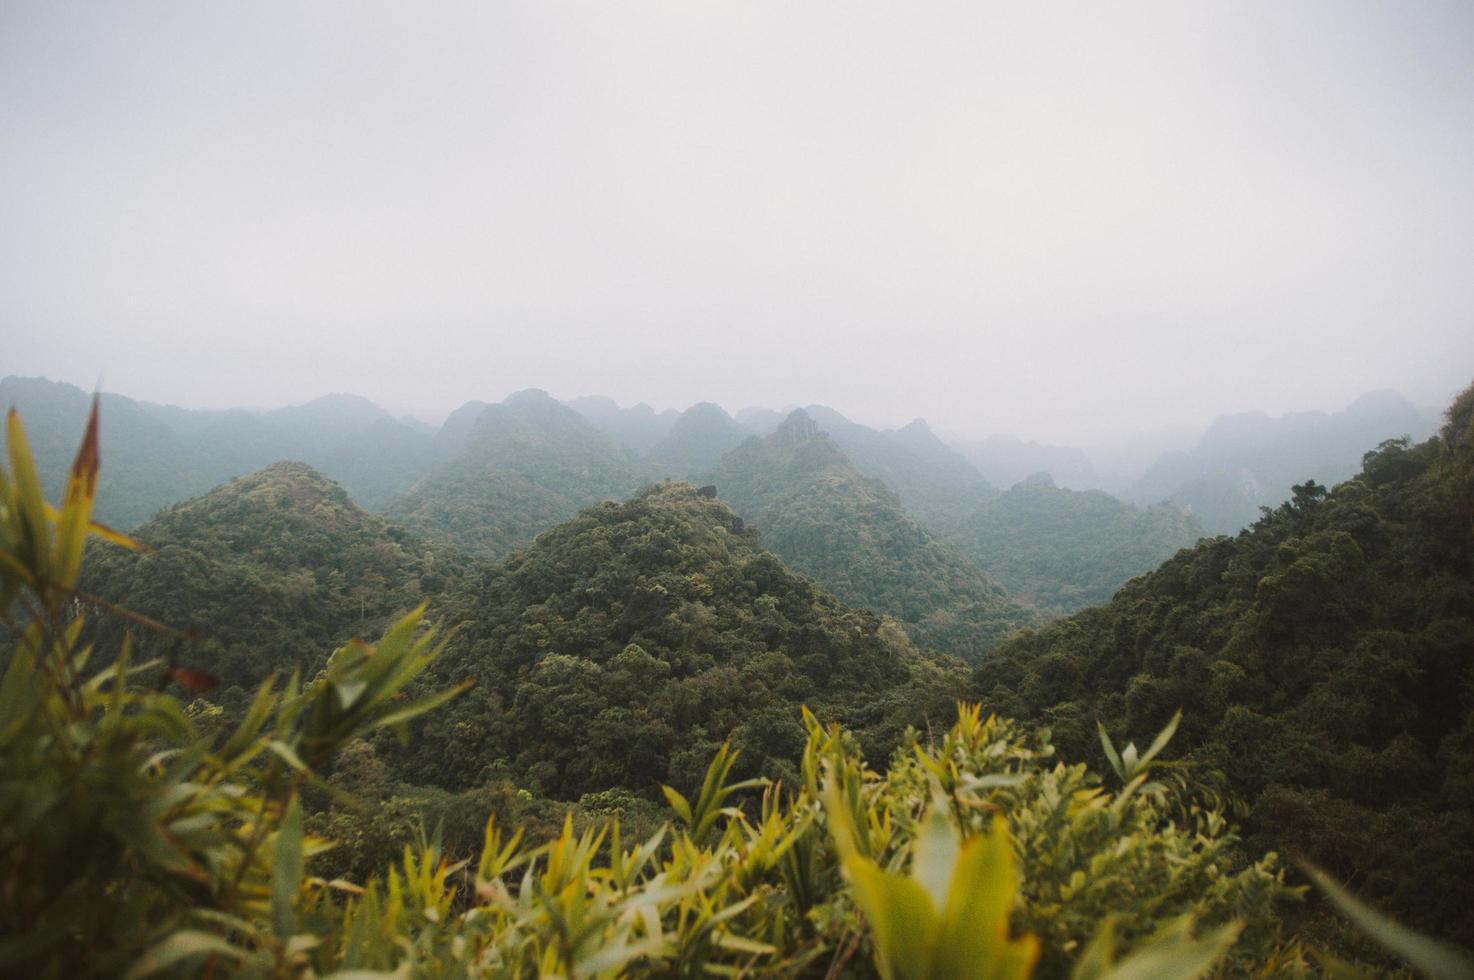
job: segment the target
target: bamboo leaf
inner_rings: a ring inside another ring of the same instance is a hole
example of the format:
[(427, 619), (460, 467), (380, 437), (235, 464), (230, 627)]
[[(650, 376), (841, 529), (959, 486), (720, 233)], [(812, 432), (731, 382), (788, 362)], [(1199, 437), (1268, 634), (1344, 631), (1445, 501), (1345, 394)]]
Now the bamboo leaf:
[(304, 865), (303, 848), (303, 823), (299, 799), (294, 795), (278, 829), (272, 874), (271, 907), (273, 929), (278, 940), (285, 943), (295, 932), (295, 914), (293, 906), (302, 882)]
[(1323, 872), (1305, 863), (1303, 868), (1320, 889), (1326, 893), (1347, 917), (1379, 944), (1404, 959), (1422, 973), (1436, 980), (1467, 980), (1474, 977), (1474, 962), (1462, 951), (1451, 945), (1416, 932), (1379, 913), (1356, 898)]
[(219, 936), (210, 933), (194, 930), (182, 930), (173, 933), (147, 951), (135, 961), (124, 976), (124, 980), (136, 980), (153, 975), (192, 959), (208, 956), (221, 956), (235, 962), (244, 958), (245, 952)]

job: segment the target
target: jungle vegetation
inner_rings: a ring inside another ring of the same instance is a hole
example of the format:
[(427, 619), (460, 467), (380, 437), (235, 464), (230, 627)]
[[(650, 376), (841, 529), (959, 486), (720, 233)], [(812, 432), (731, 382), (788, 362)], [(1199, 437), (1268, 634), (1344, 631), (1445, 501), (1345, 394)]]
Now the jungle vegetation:
[[(1415, 927), (1469, 944), (1470, 773), (1474, 771), (1474, 388), (1432, 441), (1389, 440), (1367, 454), (1359, 477), (1331, 490), (1311, 482), (1239, 537), (1208, 539), (1123, 588), (1110, 603), (1008, 639), (966, 675), (957, 662), (917, 644), (896, 620), (852, 606), (789, 568), (723, 498), (669, 481), (584, 510), (493, 565), (420, 538), (354, 506), (342, 488), (302, 464), (278, 464), (159, 515), (131, 539), (90, 521), (100, 477), (96, 413), (56, 506), (49, 505), (18, 415), (11, 413), (0, 501), (0, 659), (0, 971), (46, 976), (421, 974), (432, 975), (1066, 976), (1339, 975), (1394, 969), (1400, 955), (1431, 976), (1467, 975), (1465, 954), (1391, 925), (1325, 881), (1356, 930), (1304, 886), (1314, 864)], [(821, 472), (845, 456), (803, 420), (739, 449), (818, 446)], [(1147, 752), (1117, 745), (1160, 731)]]
[(1247, 839), (1254, 850), (1275, 849), (1309, 858), (1414, 924), (1474, 945), (1474, 886), (1465, 870), (1474, 866), (1474, 392), (1472, 387), (1453, 403), (1441, 432), (1423, 443), (1392, 438), (1366, 454), (1357, 477), (1330, 489), (1312, 482), (1295, 486), (1293, 498), (1238, 535), (1207, 539), (1122, 588), (1113, 601), (1011, 640), (978, 666), (970, 690), (990, 708), (1052, 729), (1061, 748), (1075, 755), (1090, 750), (1098, 718), (1114, 733), (1149, 730), (1184, 710), (1180, 744), (1194, 761), (1225, 774), (1227, 791), (1243, 800)]
[[(9, 466), (0, 475), (0, 601), (9, 634), (0, 700), (0, 968), (33, 977), (269, 976), (878, 976), (888, 978), (1190, 978), (1220, 973), (1301, 976), (1320, 968), (1345, 976), (1353, 969), (1285, 931), (1281, 909), (1301, 899), (1272, 854), (1245, 863), (1223, 813), (1200, 799), (1190, 778), (1152, 779), (1176, 718), (1143, 754), (1102, 737), (1116, 780), (1106, 784), (1082, 765), (1056, 762), (1051, 739), (961, 704), (949, 731), (926, 738), (911, 729), (883, 772), (872, 771), (851, 734), (802, 711), (803, 742), (790, 782), (731, 779), (737, 752), (723, 742), (696, 784), (662, 789), (671, 817), (645, 839), (625, 837), (618, 817), (575, 827), (571, 811), (551, 840), (535, 841), (489, 815), (478, 847), (455, 853), (425, 833), (363, 881), (315, 875), (333, 843), (306, 830), (315, 795), (362, 807), (324, 775), (367, 734), (388, 730), (408, 738), (406, 725), (454, 702), (471, 681), (406, 699), (407, 689), (442, 657), (445, 642), (417, 608), (390, 626), (376, 645), (356, 640), (334, 651), (312, 678), (267, 676), (239, 721), (215, 730), (170, 691), (204, 692), (209, 678), (165, 661), (134, 661), (129, 637), (112, 651), (82, 641), (87, 613), (78, 584), (89, 535), (135, 551), (145, 546), (89, 519), (100, 469), (95, 411), (59, 508), (46, 503), (18, 415), (7, 424)], [(1471, 967), (1457, 950), (1395, 929), (1337, 891), (1351, 914), (1424, 969), (1451, 976)]]
[(975, 661), (1006, 635), (1038, 618), (1034, 610), (1016, 603), (980, 569), (909, 516), (887, 485), (859, 473), (840, 449), (805, 411), (799, 408), (769, 437), (751, 439), (729, 454), (707, 478), (726, 502), (760, 531), (762, 543), (798, 571), (822, 583), (844, 601), (892, 614), (919, 644)]

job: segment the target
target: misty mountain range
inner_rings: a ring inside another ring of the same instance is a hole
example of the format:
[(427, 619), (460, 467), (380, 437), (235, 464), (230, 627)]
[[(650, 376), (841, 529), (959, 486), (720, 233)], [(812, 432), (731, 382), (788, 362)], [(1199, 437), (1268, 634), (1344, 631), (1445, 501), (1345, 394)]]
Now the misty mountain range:
[[(532, 388), (495, 403), (468, 402), (435, 428), (393, 415), (363, 397), (339, 394), (271, 411), (180, 409), (107, 394), (102, 399), (109, 478), (99, 495), (98, 516), (123, 528), (135, 527), (162, 509), (285, 459), (306, 463), (340, 484), (354, 502), (433, 544), (479, 560), (498, 561), (529, 546), (537, 535), (603, 500), (623, 499), (664, 478), (713, 485), (770, 550), (847, 602), (889, 614), (920, 644), (972, 660), (1015, 629), (1107, 600), (1122, 585), (1208, 533), (1236, 532), (1306, 479), (1335, 482), (1355, 471), (1366, 448), (1400, 435), (1426, 436), (1434, 422), (1393, 392), (1367, 395), (1341, 413), (1229, 416), (1215, 422), (1192, 451), (1163, 454), (1120, 499), (1088, 486), (1092, 470), (1084, 453), (999, 439), (953, 447), (919, 419), (898, 430), (873, 430), (821, 404), (789, 410), (748, 409), (734, 417), (712, 402), (658, 413), (644, 405), (624, 409), (605, 397), (564, 402)], [(72, 385), (10, 376), (0, 382), (0, 400), (23, 411), (47, 485), (58, 491), (91, 396)]]

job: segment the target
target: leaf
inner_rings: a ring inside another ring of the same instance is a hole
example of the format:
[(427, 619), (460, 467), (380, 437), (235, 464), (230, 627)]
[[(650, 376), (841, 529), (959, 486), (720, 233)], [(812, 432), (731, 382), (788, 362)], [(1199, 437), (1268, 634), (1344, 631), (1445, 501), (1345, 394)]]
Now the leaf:
[(1166, 746), (1175, 733), (1182, 718), (1182, 710), (1179, 708), (1165, 727), (1158, 734), (1146, 752), (1141, 758), (1140, 762), (1144, 764), (1154, 759)]
[(267, 743), (267, 748), (286, 762), (292, 769), (305, 772), (308, 768), (293, 748), (282, 741), (273, 739)]
[(298, 894), (303, 877), (303, 823), (299, 799), (294, 795), (286, 811), (278, 831), (272, 877), (271, 908), (273, 929), (279, 941), (286, 942), (296, 931), (293, 904)]
[(854, 852), (844, 860), (844, 868), (851, 885), (856, 903), (864, 912), (873, 932), (879, 968), (883, 978), (931, 978), (932, 939), (937, 922), (937, 914), (925, 889), (914, 880), (881, 871), (874, 863)]
[(388, 727), (409, 721), (446, 703), (474, 686), (475, 681), (473, 677), (460, 684), (420, 698), (405, 706), (376, 719), (373, 723), (374, 727)]
[(75, 582), (79, 570), (97, 486), (98, 460), (98, 399), (94, 396), (87, 428), (70, 472), (57, 525), (55, 568), (53, 574), (57, 582), (66, 588)]
[[(1098, 980), (1196, 980), (1209, 972), (1235, 941), (1241, 929), (1239, 923), (1229, 923), (1198, 939), (1191, 938), (1184, 932), (1154, 939), (1100, 976)], [(1087, 975), (1079, 974), (1080, 980)]]
[(672, 809), (689, 827), (692, 822), (692, 815), (689, 803), (684, 796), (674, 789), (668, 786), (662, 785), (661, 790)]
[(1324, 873), (1308, 864), (1302, 864), (1303, 870), (1361, 930), (1385, 948), (1403, 958), (1421, 972), (1437, 980), (1467, 980), (1474, 977), (1474, 961), (1454, 946), (1421, 934), (1398, 923), (1361, 902)]
[(9, 485), (22, 535), (15, 545), (30, 551), (30, 563), (19, 562), (16, 566), (27, 572), (34, 586), (36, 579), (44, 581), (50, 576), (50, 560), (49, 527), (46, 517), (46, 503), (23, 424), (16, 409), (10, 408), (7, 417), (7, 439), (11, 469)]
[(1120, 757), (1117, 753), (1108, 734), (1102, 723), (1098, 721), (1097, 725), (1100, 741), (1108, 761), (1113, 769), (1119, 777), (1125, 780), (1125, 771)]
[(946, 902), (960, 848), (956, 832), (947, 818), (944, 801), (934, 801), (923, 818), (913, 848), (911, 874), (927, 892), (936, 908), (941, 909)]
[(189, 959), (211, 955), (226, 957), (236, 962), (244, 958), (245, 952), (215, 934), (194, 930), (181, 930), (172, 934), (148, 950), (135, 961), (124, 976), (124, 980), (137, 980), (160, 972)]
[(1009, 921), (1019, 887), (1012, 844), (1003, 817), (996, 817), (989, 833), (969, 839), (963, 846), (955, 866), (936, 941), (933, 968), (937, 976), (956, 978), (972, 977), (999, 980), (1028, 977), (1040, 953), (1039, 941), (1030, 934), (1011, 940), (1008, 935)]

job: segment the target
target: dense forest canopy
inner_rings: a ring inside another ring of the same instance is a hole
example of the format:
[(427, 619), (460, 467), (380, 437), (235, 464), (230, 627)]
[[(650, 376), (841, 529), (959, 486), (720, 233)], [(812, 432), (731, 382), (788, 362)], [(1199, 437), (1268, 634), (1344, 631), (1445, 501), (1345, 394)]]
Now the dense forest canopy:
[(1227, 788), (1247, 801), (1249, 843), (1309, 857), (1421, 926), (1474, 943), (1474, 888), (1465, 869), (1474, 866), (1474, 503), (1474, 393), (1473, 387), (1456, 400), (1439, 435), (1421, 444), (1393, 438), (1367, 453), (1358, 476), (1331, 489), (1309, 482), (1239, 536), (1208, 539), (1125, 586), (1111, 602), (1012, 640), (979, 665), (971, 688), (990, 708), (1050, 726), (1066, 751), (1089, 752), (1098, 718), (1116, 733), (1150, 730), (1180, 708), (1185, 712), (1180, 739), (1194, 759), (1227, 775)]
[(474, 675), (477, 686), (426, 724), (402, 770), (420, 780), (464, 788), (500, 770), (542, 793), (568, 799), (618, 786), (653, 795), (660, 783), (685, 784), (697, 777), (714, 750), (728, 737), (744, 750), (742, 765), (755, 774), (788, 777), (804, 736), (796, 715), (801, 704), (853, 726), (871, 749), (885, 755), (908, 723), (923, 727), (939, 708), (944, 716), (960, 671), (928, 659), (881, 617), (845, 606), (769, 554), (724, 503), (703, 496), (687, 483), (666, 483), (648, 489), (626, 502), (602, 504), (539, 536), (529, 549), (465, 582), (448, 613), (457, 633), (433, 675), (443, 682)]
[[(398, 419), (363, 397), (332, 394), (300, 406), (264, 411), (198, 411), (104, 395), (116, 477), (99, 498), (99, 515), (124, 528), (134, 527), (159, 510), (282, 459), (301, 460), (341, 484), (353, 501), (443, 546), (495, 561), (528, 544), (535, 535), (601, 499), (622, 499), (647, 482), (668, 477), (705, 482), (735, 453), (739, 470), (755, 463), (740, 451), (747, 434), (771, 435), (785, 416), (767, 409), (746, 409), (735, 418), (711, 402), (657, 413), (646, 404), (624, 409), (608, 398), (580, 398), (562, 404), (541, 392), (527, 390), (496, 404), (468, 401), (435, 429), (409, 418)], [(1420, 412), (1398, 397), (1385, 393), (1363, 398), (1344, 413), (1217, 421), (1192, 455), (1164, 456), (1134, 490), (1142, 505), (1130, 506), (1098, 493), (1068, 492), (1040, 474), (1001, 494), (975, 468), (989, 463), (941, 440), (920, 418), (896, 430), (874, 430), (819, 404), (805, 410), (857, 471), (894, 495), (904, 516), (959, 552), (971, 571), (942, 577), (957, 580), (983, 572), (1007, 591), (1011, 600), (1052, 616), (1108, 599), (1121, 584), (1195, 541), (1205, 514), (1210, 530), (1222, 523), (1209, 501), (1177, 488), (1181, 479), (1214, 480), (1223, 460), (1276, 476), (1233, 505), (1241, 508), (1288, 499), (1296, 459), (1306, 459), (1310, 474), (1350, 475), (1373, 434), (1425, 431)], [(37, 419), (35, 438), (43, 480), (58, 489), (88, 396), (78, 389), (38, 379), (5, 378), (0, 393)], [(801, 569), (846, 599), (915, 620), (916, 599), (884, 601), (854, 586), (853, 575), (831, 560)], [(814, 508), (802, 494), (789, 497), (802, 514), (769, 509), (766, 519), (783, 524), (839, 521), (849, 507)], [(971, 656), (996, 639), (998, 623), (985, 624), (979, 640), (950, 635), (946, 621), (931, 631), (932, 643)], [(1060, 469), (1064, 483), (1073, 479), (1072, 457), (1037, 453), (1029, 458)], [(930, 585), (929, 606), (956, 604)], [(849, 532), (833, 522), (818, 533), (839, 539)], [(1169, 495), (1192, 516), (1156, 502)], [(792, 536), (786, 525), (776, 530), (775, 543)], [(761, 533), (765, 521), (746, 515)], [(760, 461), (782, 468), (782, 459)]]
[(647, 467), (630, 452), (593, 428), (579, 415), (541, 391), (528, 390), (482, 410), (471, 427), (461, 453), (425, 477), (416, 487), (387, 505), (386, 515), (427, 538), (442, 541), (481, 558), (498, 559), (527, 544), (540, 532), (599, 500), (626, 496), (648, 480)]
[[(991, 845), (1021, 862), (1002, 921), (1019, 974), (1076, 975), (1086, 961), (1124, 957), (1122, 975), (1196, 976), (1213, 961), (1227, 974), (1297, 975), (1334, 964), (1314, 944), (1382, 968), (1394, 962), (1290, 886), (1272, 850), (1308, 858), (1420, 928), (1469, 942), (1469, 886), (1459, 871), (1474, 858), (1474, 660), (1474, 387), (1456, 400), (1437, 439), (1388, 440), (1366, 455), (1358, 477), (1331, 490), (1310, 482), (1239, 537), (1207, 539), (1125, 586), (1109, 603), (1007, 639), (972, 669), (918, 647), (895, 620), (849, 605), (789, 568), (713, 488), (668, 481), (585, 509), (495, 565), (430, 543), (352, 504), (343, 488), (302, 463), (277, 463), (146, 521), (133, 550), (89, 547), (83, 592), (133, 610), (134, 619), (101, 617), (84, 635), (100, 648), (118, 648), (141, 612), (195, 635), (144, 628), (139, 653), (158, 653), (156, 690), (124, 697), (83, 678), (87, 649), (66, 592), (20, 577), (44, 616), (15, 636), (0, 699), (16, 699), (47, 643), (69, 664), (0, 737), (14, 771), (51, 785), (66, 768), (38, 761), (31, 725), (70, 716), (85, 766), (117, 772), (86, 718), (136, 710), (174, 719), (118, 751), (176, 744), (180, 765), (143, 767), (102, 812), (184, 798), (170, 780), (233, 780), (239, 802), (121, 823), (78, 853), (91, 880), (126, 882), (122, 909), (149, 910), (149, 928), (112, 932), (107, 915), (54, 918), (0, 896), (0, 916), (92, 938), (104, 963), (193, 963), (204, 949), (242, 964), (281, 956), (289, 919), (334, 938), (315, 955), (322, 966), (409, 963), (450, 965), (468, 949), (501, 950), (550, 926), (525, 885), (515, 934), (492, 870), (585, 846), (560, 808), (592, 835), (615, 819), (660, 841), (663, 796), (688, 842), (644, 857), (706, 854), (730, 873), (703, 902), (731, 905), (724, 947), (745, 951), (748, 970), (787, 976), (821, 953), (892, 975), (906, 955), (940, 968), (943, 947), (897, 951), (886, 908), (907, 886), (872, 860), (923, 879), (942, 839), (956, 859)], [(731, 495), (769, 505), (790, 485), (809, 492), (781, 509), (866, 505), (812, 525), (869, 528), (840, 577), (905, 551), (883, 543), (888, 525), (921, 542), (917, 573), (952, 559), (879, 481), (860, 475), (808, 414), (796, 411), (767, 439), (750, 438), (720, 462)], [(190, 903), (139, 890), (140, 834), (159, 818), (238, 847), (265, 813), (272, 822), (278, 873), (248, 848), (235, 881), (275, 875), (274, 934), (218, 925), (208, 906), (235, 908), (232, 887)], [(393, 862), (407, 841), (402, 873), (446, 941), (397, 916), (373, 942), (351, 930), (359, 886)], [(572, 444), (609, 446), (584, 420), (535, 392), (470, 427), (470, 450), (513, 438), (561, 430)], [(0, 848), (67, 848), (95, 807), (56, 802), (53, 821), (4, 821)], [(453, 911), (445, 847), (471, 858), (476, 909), (501, 908), (489, 933)], [(306, 877), (290, 849), (317, 850), (303, 828), (341, 843), (315, 866), (348, 879), (341, 904)], [(1078, 496), (1038, 479), (989, 500), (1040, 513)], [(526, 852), (477, 821), (489, 811), (551, 844)], [(744, 866), (758, 841), (782, 839), (808, 857)], [(1035, 733), (964, 706), (943, 732), (959, 694), (1049, 729)], [(6, 539), (36, 534), (25, 502), (0, 509)], [(665, 946), (628, 951), (625, 969), (661, 972)], [(225, 685), (179, 707), (160, 691), (173, 682), (200, 693), (212, 673)], [(450, 631), (438, 645), (413, 605), (425, 596)], [(1052, 765), (1055, 749), (1071, 760), (1105, 754), (1106, 785), (1082, 766)], [(386, 629), (382, 658), (359, 640), (325, 658), (344, 637)], [(2, 489), (35, 497), (39, 487), (23, 468)], [(10, 570), (51, 546), (33, 542), (8, 551)], [(1112, 746), (1162, 729), (1147, 753)], [(306, 668), (279, 696), (268, 673)], [(1333, 891), (1376, 938), (1381, 922)], [(789, 798), (750, 795), (772, 780), (793, 788)], [(367, 669), (392, 671), (394, 686), (353, 679)], [(890, 764), (865, 781), (859, 751)], [(0, 814), (37, 794), (0, 792)], [(89, 491), (67, 490), (68, 509), (90, 504)], [(1423, 945), (1460, 970), (1462, 954)], [(661, 895), (658, 875), (630, 886)], [(1185, 760), (1157, 760), (1169, 739)], [(431, 818), (436, 840), (412, 843)], [(378, 692), (354, 716), (356, 692)], [(84, 527), (58, 511), (57, 528)]]
[[(354, 635), (372, 636), (427, 598), (440, 597), (469, 566), (461, 554), (422, 542), (409, 532), (355, 506), (340, 486), (304, 464), (283, 462), (235, 480), (199, 498), (172, 506), (139, 527), (134, 536), (149, 548), (143, 553), (96, 546), (81, 584), (86, 591), (198, 638), (142, 633), (138, 639), (146, 654), (173, 656), (182, 664), (215, 674), (232, 700), (240, 700), (272, 671), (297, 668), (315, 672), (328, 652)], [(105, 616), (93, 623), (99, 642), (116, 645), (129, 621)]]
[(809, 415), (802, 409), (794, 411), (774, 433), (764, 439), (752, 438), (731, 453), (706, 477), (735, 510), (759, 529), (763, 543), (799, 571), (821, 582), (843, 600), (892, 614), (903, 623), (918, 643), (974, 660), (1008, 633), (1035, 620), (1036, 612), (1013, 601), (985, 573), (906, 514), (898, 497), (879, 481), (862, 475)]
[(1107, 601), (1126, 580), (1150, 570), (1182, 548), (1192, 546), (1204, 533), (1197, 516), (1169, 502), (1139, 508), (1119, 501), (1100, 491), (1076, 491), (1057, 487), (1047, 473), (1039, 473), (982, 504), (961, 523), (952, 539), (959, 549), (1015, 596), (1026, 598), (1045, 611), (1071, 612)]
[[(558, 607), (520, 642), (495, 623), (449, 661), (417, 609), (390, 626), (376, 647), (357, 640), (333, 653), (304, 688), (297, 674), (280, 691), (270, 678), (235, 717), (173, 700), (168, 684), (203, 690), (206, 675), (155, 662), (128, 669), (127, 656), (89, 680), (73, 594), (89, 531), (136, 552), (146, 546), (88, 522), (98, 463), (95, 416), (60, 507), (49, 518), (17, 418), (11, 413), (11, 474), (0, 480), (0, 594), (13, 634), (0, 684), (0, 760), (0, 936), (0, 963), (33, 976), (292, 975), (370, 971), (481, 976), (710, 974), (903, 976), (916, 978), (1151, 977), (1192, 979), (1215, 967), (1226, 975), (1305, 976), (1318, 966), (1339, 977), (1351, 969), (1287, 929), (1285, 917), (1301, 897), (1271, 854), (1246, 862), (1222, 813), (1187, 778), (1147, 783), (1179, 717), (1143, 753), (1102, 740), (1119, 785), (1111, 791), (1083, 766), (1054, 764), (1051, 739), (959, 704), (953, 727), (925, 741), (908, 727), (883, 776), (869, 771), (852, 735), (804, 710), (795, 744), (776, 748), (756, 729), (747, 738), (791, 788), (763, 779), (734, 781), (732, 744), (714, 745), (709, 766), (678, 774), (693, 793), (662, 786), (674, 819), (628, 851), (619, 829), (643, 823), (623, 784), (585, 795), (558, 830), (525, 823), (508, 837), (506, 821), (528, 817), (530, 793), (385, 798), (383, 769), (365, 736), (445, 708), (470, 682), (404, 697), (417, 675), (486, 665), (508, 650), (526, 723), (553, 720), (562, 731), (532, 730), (548, 741), (594, 737), (562, 765), (543, 754), (541, 776), (631, 781), (635, 770), (589, 771), (630, 727), (620, 705), (684, 700), (680, 682), (711, 666), (670, 637), (692, 622), (738, 636), (728, 660), (771, 670), (771, 656), (749, 657), (781, 632), (798, 634), (792, 682), (820, 700), (896, 692), (895, 670), (928, 666), (900, 640), (898, 646), (753, 548), (739, 519), (709, 496), (681, 483), (651, 488), (629, 503), (595, 507), (466, 592), (471, 622), (491, 598)], [(301, 466), (283, 465), (240, 482), (195, 506), (198, 521), (244, 515), (253, 506), (302, 509), (363, 530), (339, 489)], [(1328, 882), (1324, 886), (1367, 932), (1436, 975), (1462, 976), (1474, 967), (1460, 952), (1397, 930)], [(445, 816), (477, 804), (492, 810), (481, 839), (457, 861), (446, 851)], [(405, 805), (439, 815), (432, 841), (421, 831), (394, 859), (394, 814)], [(425, 728), (434, 755), (478, 738), (466, 729), (494, 705)], [(609, 640), (560, 627), (591, 609), (628, 619), (632, 632)], [(956, 680), (935, 672), (899, 703), (903, 714)], [(738, 627), (752, 612), (710, 603), (719, 588), (762, 609), (756, 630)], [(237, 543), (266, 565), (282, 565), (283, 555), (237, 529)], [(323, 860), (327, 831), (367, 868)], [(650, 761), (649, 745), (623, 744), (620, 763)], [(567, 679), (602, 662), (612, 669), (595, 684)], [(612, 576), (594, 558), (632, 555)], [(160, 672), (152, 690), (130, 683), (130, 674)], [(686, 615), (665, 613), (684, 581)], [(821, 630), (831, 636), (832, 653), (814, 646)], [(619, 590), (641, 603), (601, 602)], [(547, 653), (550, 638), (580, 654)], [(1366, 939), (1349, 935), (1347, 949), (1366, 951)], [(530, 826), (547, 844), (523, 843)], [(1474, 457), (1474, 424), (1463, 453)]]

